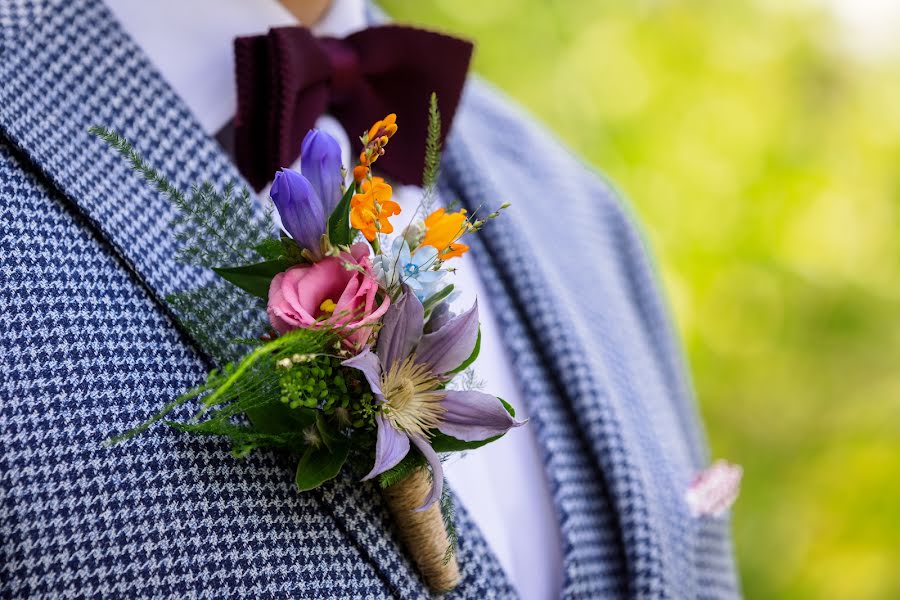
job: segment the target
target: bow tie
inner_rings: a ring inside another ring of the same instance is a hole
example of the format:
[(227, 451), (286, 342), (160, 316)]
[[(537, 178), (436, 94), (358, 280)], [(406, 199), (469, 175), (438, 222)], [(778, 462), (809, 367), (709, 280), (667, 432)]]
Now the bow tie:
[(314, 37), (308, 29), (300, 27), (273, 28), (267, 35), (237, 38), (234, 43), (237, 86), (237, 113), (234, 120), (234, 155), (239, 169), (257, 191), (265, 186), (279, 168), (289, 166), (298, 158), (304, 133), (313, 127), (317, 118), (327, 112), (339, 120), (355, 144), (353, 148), (357, 152), (362, 148), (356, 137), (388, 113), (396, 113), (402, 133), (392, 139), (390, 151), (378, 161), (378, 167), (401, 183), (420, 184), (423, 167), (430, 94), (436, 92), (441, 116), (441, 136), (446, 136), (463, 87), (473, 47), (470, 42), (420, 29), (391, 25), (367, 28), (342, 39)]

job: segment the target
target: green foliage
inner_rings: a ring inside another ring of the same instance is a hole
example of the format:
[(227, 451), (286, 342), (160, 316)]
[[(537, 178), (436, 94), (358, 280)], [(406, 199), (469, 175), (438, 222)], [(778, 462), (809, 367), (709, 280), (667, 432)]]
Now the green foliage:
[[(431, 445), (434, 450), (439, 453), (460, 452), (477, 449), (501, 438), (503, 434), (483, 440), (475, 441), (463, 441), (435, 430), (432, 430)], [(515, 417), (515, 410), (509, 403), (499, 397), (498, 399), (511, 416)]]
[(423, 190), (423, 197), (421, 203), (421, 208), (425, 214), (431, 213), (433, 207), (434, 193), (438, 178), (441, 155), (441, 119), (436, 94), (432, 93), (429, 104), (429, 115), (422, 182)]
[(349, 451), (349, 446), (347, 442), (333, 444), (330, 448), (323, 445), (318, 447), (311, 446), (306, 450), (298, 464), (295, 481), (299, 491), (308, 491), (335, 477), (339, 473), (347, 458)]
[(456, 527), (456, 518), (455, 507), (452, 494), (445, 479), (439, 505), (444, 525), (448, 538), (448, 545), (442, 562), (446, 564), (450, 561), (457, 550), (458, 546), (458, 531)]
[[(335, 370), (337, 363), (321, 362), (334, 359), (326, 353), (337, 343), (332, 332), (325, 330), (300, 329), (286, 334), (252, 350), (239, 363), (228, 363), (220, 370), (210, 371), (205, 382), (171, 402), (145, 422), (123, 434), (111, 439), (110, 443), (122, 442), (142, 432), (190, 400), (200, 400), (203, 408), (188, 422), (166, 421), (170, 426), (191, 434), (223, 436), (232, 442), (235, 455), (242, 456), (259, 447), (280, 448), (302, 454), (297, 475), (297, 486), (304, 491), (336, 476), (346, 460), (352, 441), (353, 424), (363, 428), (371, 425), (372, 413), (371, 400), (363, 407), (365, 395), (345, 388), (344, 396), (319, 398), (314, 406), (293, 406), (283, 402), (283, 379), (286, 372), (305, 369), (309, 376), (324, 379), (325, 369)], [(334, 370), (332, 381), (342, 380), (337, 386), (344, 386), (342, 377)], [(339, 417), (337, 409), (344, 410), (343, 417)]]
[(137, 426), (121, 434), (112, 437), (105, 441), (105, 444), (109, 446), (124, 442), (145, 431), (154, 424), (162, 420), (171, 412), (191, 400), (196, 398), (209, 391), (213, 384), (209, 381), (215, 381), (217, 372), (213, 371), (208, 376), (207, 383), (202, 386), (198, 386), (179, 396), (165, 405), (155, 414)]
[[(178, 255), (180, 261), (210, 268), (250, 263), (269, 256), (274, 252), (273, 241), (265, 235), (271, 215), (259, 216), (247, 189), (237, 191), (234, 185), (229, 185), (220, 193), (207, 183), (192, 189), (190, 196), (186, 196), (143, 159), (129, 142), (116, 133), (100, 127), (90, 129), (92, 134), (103, 140), (119, 153), (159, 192), (167, 197), (178, 211), (171, 224), (181, 245)], [(247, 350), (246, 344), (232, 344), (231, 340), (257, 323), (262, 332), (265, 326), (258, 306), (248, 302), (245, 295), (221, 285), (211, 284), (192, 290), (171, 295), (166, 299), (187, 332), (219, 363), (235, 359)], [(222, 275), (260, 298), (267, 298), (262, 292), (263, 284), (260, 277), (253, 278), (239, 269), (222, 268)]]
[[(100, 127), (90, 131), (111, 145), (160, 192), (167, 196), (179, 212), (173, 223), (183, 244), (179, 259), (210, 268), (236, 288), (214, 284), (171, 296), (167, 299), (189, 333), (216, 359), (226, 365), (209, 373), (205, 382), (168, 403), (163, 409), (138, 426), (108, 441), (121, 443), (144, 431), (190, 400), (201, 400), (202, 408), (189, 422), (165, 421), (170, 426), (186, 433), (224, 437), (232, 443), (234, 456), (245, 456), (256, 448), (278, 448), (301, 454), (295, 481), (301, 491), (312, 489), (337, 475), (350, 453), (353, 432), (360, 429), (362, 446), (368, 444), (374, 416), (374, 399), (368, 387), (355, 370), (342, 368), (339, 357), (328, 353), (341, 345), (334, 331), (299, 329), (264, 343), (254, 340), (231, 340), (230, 331), (245, 331), (262, 303), (235, 296), (237, 289), (266, 301), (272, 278), (303, 259), (302, 251), (291, 238), (272, 239), (265, 235), (265, 224), (258, 224), (249, 192), (242, 190), (238, 195), (230, 185), (220, 194), (208, 184), (195, 188), (188, 199), (147, 163), (125, 139)], [(345, 195), (328, 227), (336, 243), (348, 245), (352, 236), (349, 220), (350, 189)], [(242, 356), (238, 362), (227, 362), (228, 358)]]
[(411, 448), (405, 458), (393, 468), (379, 475), (379, 481), (380, 487), (385, 488), (400, 482), (416, 470), (427, 466), (427, 462), (418, 450)]
[(460, 440), (439, 432), (435, 432), (431, 440), (432, 448), (439, 453), (459, 452), (477, 449), (502, 437), (501, 435), (496, 436), (483, 440), (469, 442)]
[(167, 296), (166, 301), (178, 317), (181, 324), (206, 352), (219, 364), (238, 359), (245, 354), (252, 345), (258, 345), (261, 341), (252, 339), (236, 340), (237, 336), (248, 330), (266, 331), (268, 325), (264, 311), (259, 303), (248, 302), (249, 298), (242, 291), (222, 281), (209, 284), (187, 291)]
[(275, 434), (298, 431), (304, 432), (316, 427), (319, 411), (313, 409), (290, 407), (280, 403), (269, 403), (260, 408), (249, 409), (246, 413), (252, 423), (255, 430), (266, 433)]
[(450, 295), (454, 289), (454, 284), (449, 284), (426, 299), (422, 306), (427, 316), (433, 309)]
[(306, 260), (303, 254), (303, 249), (291, 238), (282, 231), (280, 240), (283, 250), (283, 256), (289, 261), (293, 263), (299, 263)]
[(209, 182), (193, 188), (188, 198), (143, 159), (129, 142), (116, 133), (100, 127), (93, 127), (91, 133), (105, 141), (118, 152), (158, 191), (168, 197), (178, 212), (172, 224), (182, 245), (178, 257), (182, 262), (209, 267), (241, 264), (255, 262), (259, 256), (255, 249), (264, 241), (266, 229), (254, 208), (249, 191), (244, 188), (237, 192), (234, 184), (229, 184), (222, 192), (216, 191)]
[(342, 198), (329, 218), (327, 230), (330, 242), (336, 246), (349, 246), (353, 240), (355, 235), (350, 224), (350, 203), (356, 188), (355, 184), (349, 186)]
[[(283, 258), (277, 258), (263, 262), (235, 267), (216, 267), (212, 270), (224, 279), (250, 294), (263, 300), (267, 300), (272, 279), (278, 274), (285, 271), (292, 266), (291, 262)], [(268, 251), (271, 249), (268, 245), (264, 250)]]
[(343, 409), (356, 416), (351, 424), (358, 427), (369, 421), (374, 414), (375, 399), (367, 385), (357, 370), (342, 367), (340, 358), (330, 356), (308, 357), (298, 355), (292, 358), (292, 367), (280, 369), (281, 401), (292, 408), (306, 407), (319, 409), (329, 414), (338, 409)]
[(234, 184), (229, 184), (220, 194), (208, 182), (193, 188), (189, 199), (185, 201), (177, 197), (170, 198), (180, 211), (173, 224), (183, 245), (178, 257), (182, 262), (210, 267), (240, 264), (256, 261), (257, 255), (255, 249), (264, 239), (265, 226), (254, 227), (254, 211), (249, 191), (244, 188), (236, 193)]
[(281, 241), (274, 238), (266, 238), (254, 247), (256, 253), (268, 261), (278, 259), (285, 256), (285, 250)]
[(229, 439), (235, 449), (235, 455), (243, 456), (251, 450), (261, 447), (268, 447), (283, 448), (295, 450), (304, 446), (304, 437), (301, 431), (294, 430), (275, 434), (260, 431), (253, 426), (239, 425), (218, 420), (210, 420), (197, 423), (186, 423), (171, 421), (166, 421), (167, 425), (184, 432), (199, 435), (221, 436)]
[(481, 330), (479, 326), (476, 342), (472, 352), (466, 360), (457, 368), (449, 372), (451, 374), (456, 374), (465, 371), (478, 357), (480, 353), (481, 341)]

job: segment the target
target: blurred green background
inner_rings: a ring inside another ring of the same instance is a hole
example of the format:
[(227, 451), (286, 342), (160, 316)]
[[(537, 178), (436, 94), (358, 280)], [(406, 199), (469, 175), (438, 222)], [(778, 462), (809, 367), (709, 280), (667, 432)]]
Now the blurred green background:
[(900, 237), (900, 58), (895, 40), (900, 34), (900, 12), (897, 1), (857, 0), (600, 1), (596, 0), (386, 0), (381, 3), (395, 18), (458, 33), (477, 40), (475, 69), (519, 101), (618, 184), (637, 209), (656, 253), (686, 347), (715, 454), (745, 466), (745, 484), (735, 509), (735, 538), (745, 594), (750, 598), (900, 598)]

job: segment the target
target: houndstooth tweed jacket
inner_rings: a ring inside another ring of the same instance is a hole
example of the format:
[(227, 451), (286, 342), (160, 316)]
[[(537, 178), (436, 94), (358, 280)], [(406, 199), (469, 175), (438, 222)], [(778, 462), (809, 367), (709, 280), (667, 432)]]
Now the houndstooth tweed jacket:
[[(127, 444), (108, 448), (101, 440), (138, 422), (182, 390), (198, 382), (210, 365), (202, 345), (182, 332), (162, 298), (209, 280), (211, 274), (177, 263), (172, 208), (87, 130), (92, 125), (105, 125), (133, 140), (146, 159), (182, 188), (206, 179), (221, 185), (240, 176), (99, 0), (0, 0), (0, 470), (0, 593), (4, 597), (427, 597), (427, 592), (401, 549), (375, 487), (343, 477), (310, 494), (295, 493), (290, 458), (264, 453), (236, 461), (220, 441), (190, 438), (161, 426)], [(726, 519), (691, 518), (682, 496), (693, 474), (709, 462), (702, 431), (652, 265), (627, 208), (611, 186), (486, 84), (471, 80), (446, 148), (442, 185), (468, 206), (493, 205), (513, 193), (516, 207), (472, 244), (515, 367), (543, 453), (564, 543), (564, 598), (727, 598), (739, 596)], [(457, 513), (463, 583), (449, 598), (507, 598), (515, 593), (464, 508)]]

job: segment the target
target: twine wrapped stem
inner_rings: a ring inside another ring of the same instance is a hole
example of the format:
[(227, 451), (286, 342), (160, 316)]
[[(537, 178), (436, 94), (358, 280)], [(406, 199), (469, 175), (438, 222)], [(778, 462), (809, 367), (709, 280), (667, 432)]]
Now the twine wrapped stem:
[(450, 542), (438, 503), (421, 512), (413, 511), (423, 503), (431, 488), (430, 473), (425, 469), (417, 469), (402, 481), (383, 489), (382, 493), (396, 526), (402, 542), (411, 556), (427, 586), (434, 591), (448, 591), (457, 586), (460, 580), (460, 574), (455, 555), (451, 555), (447, 561), (446, 553)]

